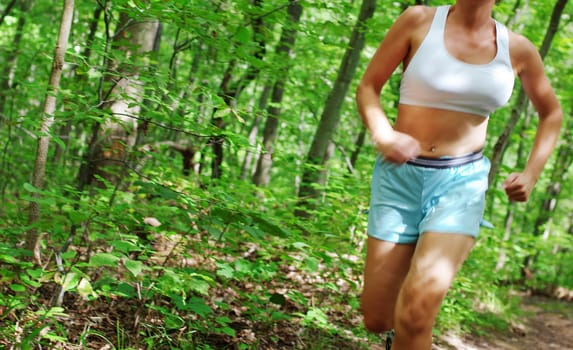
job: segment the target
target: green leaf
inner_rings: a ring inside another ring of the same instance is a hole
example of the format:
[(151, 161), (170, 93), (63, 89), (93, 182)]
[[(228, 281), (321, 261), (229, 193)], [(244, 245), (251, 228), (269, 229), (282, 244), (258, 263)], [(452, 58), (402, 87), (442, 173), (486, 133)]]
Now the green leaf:
[(65, 337), (63, 337), (53, 333), (49, 332), (42, 336), (42, 338), (55, 342), (65, 343), (69, 340)]
[(308, 324), (313, 323), (324, 326), (328, 324), (328, 317), (321, 309), (314, 307), (308, 310), (304, 318), (304, 322)]
[(2, 261), (8, 264), (17, 264), (18, 262), (18, 260), (13, 257), (14, 256), (4, 254), (0, 254), (0, 261)]
[(271, 319), (275, 321), (286, 320), (290, 320), (291, 318), (292, 317), (287, 314), (283, 313), (284, 312), (273, 311), (271, 314)]
[(293, 247), (300, 250), (304, 250), (306, 248), (310, 247), (307, 243), (303, 242), (296, 242), (292, 243), (292, 245)]
[(254, 238), (260, 240), (264, 238), (264, 232), (257, 227), (245, 226), (241, 227)]
[(51, 140), (60, 146), (62, 149), (66, 149), (66, 145), (65, 143), (58, 135), (52, 134), (51, 136)]
[(89, 212), (84, 211), (72, 210), (68, 212), (68, 216), (70, 220), (72, 223), (77, 224), (81, 223), (85, 221), (89, 218)]
[(127, 283), (121, 283), (119, 284), (113, 288), (113, 293), (117, 295), (129, 298), (131, 298), (137, 295), (137, 291), (134, 287)]
[(123, 240), (114, 240), (109, 243), (114, 249), (124, 253), (128, 253), (136, 251), (141, 251), (142, 249), (132, 242)]
[(141, 261), (131, 260), (126, 260), (125, 263), (125, 267), (131, 272), (134, 277), (136, 277), (141, 273), (143, 268), (143, 264)]
[(217, 266), (218, 268), (216, 274), (219, 276), (226, 277), (224, 278), (232, 279), (234, 276), (234, 269), (227, 263), (218, 263)]
[(168, 329), (178, 329), (182, 328), (185, 324), (185, 320), (181, 317), (177, 315), (172, 314), (168, 314), (165, 318), (165, 327)]
[(76, 255), (76, 251), (72, 250), (70, 250), (66, 252), (60, 255), (63, 260), (68, 260), (73, 259)]
[(98, 297), (98, 295), (93, 289), (91, 284), (86, 278), (82, 278), (79, 282), (77, 288), (78, 293), (83, 297), (87, 299), (89, 297)]
[(248, 29), (249, 28), (242, 26), (244, 27), (239, 27), (235, 37), (241, 43), (245, 44), (249, 42), (250, 40), (250, 33)]
[(163, 186), (159, 186), (159, 190), (158, 193), (162, 198), (170, 200), (178, 199), (179, 197), (179, 193), (171, 189), (167, 188)]
[(98, 267), (107, 266), (111, 267), (116, 266), (120, 259), (119, 257), (109, 253), (95, 253), (90, 259), (90, 260), (89, 264), (94, 267)]
[(29, 183), (25, 183), (24, 182), (23, 187), (27, 192), (34, 193), (44, 193), (44, 191), (33, 186), (33, 185)]
[(68, 272), (65, 276), (62, 282), (62, 288), (64, 291), (68, 291), (74, 289), (78, 284), (80, 279), (80, 275), (76, 273), (72, 272)]
[(44, 310), (40, 310), (36, 312), (37, 315), (41, 315), (42, 317), (41, 319), (57, 316), (66, 316), (65, 309), (61, 307), (53, 307), (46, 311)]
[(20, 277), (22, 282), (27, 285), (32, 287), (37, 288), (41, 287), (42, 285), (41, 283), (35, 280), (30, 279), (30, 276), (25, 274), (21, 274)]
[(286, 238), (292, 236), (292, 234), (275, 223), (268, 219), (255, 214), (254, 213), (251, 217), (254, 222), (264, 231), (268, 234), (274, 235), (282, 238)]
[(243, 259), (237, 259), (235, 262), (235, 269), (239, 272), (248, 275), (254, 270), (254, 264), (247, 260)]
[(25, 292), (26, 290), (25, 286), (18, 284), (11, 284), (9, 287), (12, 291), (17, 292)]
[(194, 297), (189, 300), (189, 309), (193, 312), (197, 314), (202, 317), (206, 317), (208, 315), (212, 313), (212, 309), (207, 305), (203, 299), (195, 297)]
[(191, 282), (191, 290), (203, 295), (207, 295), (210, 286), (209, 285), (206, 281), (199, 279), (193, 279)]
[(305, 260), (305, 268), (307, 271), (314, 272), (318, 271), (319, 265), (319, 260), (313, 257), (307, 257)]
[(38, 279), (40, 279), (44, 274), (44, 273), (43, 269), (39, 268), (37, 269), (26, 269), (27, 274), (33, 278)]
[(236, 334), (235, 330), (233, 328), (227, 327), (221, 327), (216, 329), (227, 335), (234, 337)]
[(225, 316), (219, 316), (221, 317), (217, 317), (215, 320), (217, 323), (223, 326), (225, 326), (232, 322), (233, 321), (229, 318)]

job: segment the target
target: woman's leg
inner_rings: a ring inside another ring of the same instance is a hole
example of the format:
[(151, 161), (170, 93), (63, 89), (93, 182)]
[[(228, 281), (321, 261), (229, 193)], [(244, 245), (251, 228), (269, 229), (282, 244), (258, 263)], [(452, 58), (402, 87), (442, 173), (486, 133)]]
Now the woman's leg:
[(410, 268), (399, 292), (395, 312), (395, 328), (396, 332), (392, 348), (394, 350), (426, 350), (431, 349), (432, 335), (432, 329), (442, 302), (457, 272), (467, 257), (475, 242), (474, 237), (458, 234), (432, 233), (426, 233), (421, 236), (411, 261)]
[(414, 252), (415, 244), (399, 244), (368, 237), (363, 290), (361, 298), (361, 309), (364, 319), (365, 326), (369, 331), (380, 333), (389, 330), (393, 328), (394, 312), (397, 297), (401, 286), (410, 266), (410, 261)]

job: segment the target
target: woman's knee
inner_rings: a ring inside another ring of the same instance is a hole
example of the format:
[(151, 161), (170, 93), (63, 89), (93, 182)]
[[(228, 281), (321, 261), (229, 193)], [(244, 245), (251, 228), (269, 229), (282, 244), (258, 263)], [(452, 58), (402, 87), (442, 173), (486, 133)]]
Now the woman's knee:
[(388, 315), (376, 314), (362, 311), (364, 327), (370, 332), (375, 333), (382, 333), (389, 330), (393, 328), (393, 315)]
[(404, 329), (413, 333), (422, 332), (432, 328), (436, 317), (449, 286), (430, 281), (424, 281), (427, 283), (404, 284), (398, 303), (396, 313), (396, 322)]
[(393, 328), (394, 304), (390, 302), (392, 300), (388, 300), (385, 302), (380, 302), (384, 299), (376, 298), (373, 301), (371, 298), (367, 298), (363, 293), (362, 297), (360, 310), (362, 314), (365, 328), (369, 331), (375, 333), (381, 333), (389, 330)]

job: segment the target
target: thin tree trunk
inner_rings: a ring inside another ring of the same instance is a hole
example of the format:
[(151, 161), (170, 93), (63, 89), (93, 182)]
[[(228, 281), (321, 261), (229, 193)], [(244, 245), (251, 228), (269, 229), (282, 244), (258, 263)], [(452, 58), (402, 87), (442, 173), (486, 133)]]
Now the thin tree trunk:
[[(163, 25), (159, 22), (154, 30), (155, 32), (152, 45), (150, 58), (152, 63), (148, 65), (149, 72), (154, 76), (157, 72), (157, 68), (158, 54), (161, 42)], [(135, 143), (136, 147), (144, 143), (145, 139), (151, 119), (150, 117), (142, 117), (137, 127), (137, 133)], [(153, 96), (156, 94), (155, 89), (148, 89), (147, 91), (143, 91), (145, 95), (141, 104), (143, 108), (144, 114), (152, 110), (153, 101)], [(130, 164), (130, 166), (135, 166), (135, 164)]]
[(333, 88), (328, 97), (306, 161), (309, 166), (304, 166), (301, 186), (299, 194), (301, 210), (297, 210), (297, 215), (305, 216), (305, 207), (309, 206), (313, 198), (317, 198), (320, 192), (315, 185), (318, 183), (320, 176), (320, 168), (326, 164), (326, 154), (329, 144), (331, 143), (340, 119), (340, 110), (349, 87), (356, 70), (365, 41), (365, 22), (373, 16), (376, 6), (376, 0), (363, 0), (361, 7), (359, 16), (355, 25), (351, 36), (348, 49), (346, 51), (340, 66), (338, 75)]
[[(141, 69), (150, 65), (146, 55), (154, 49), (160, 25), (157, 20), (147, 20), (136, 22), (128, 18), (126, 14), (122, 13), (118, 27), (119, 31), (115, 36), (114, 42), (120, 51), (124, 51), (126, 59), (130, 61), (123, 64), (114, 61), (109, 68), (110, 72), (116, 71), (118, 77), (113, 83), (103, 108), (109, 110), (114, 117), (114, 120), (108, 118), (105, 123), (100, 126), (97, 136), (93, 141), (96, 146), (94, 152), (93, 163), (88, 168), (94, 171), (87, 177), (91, 180), (96, 174), (115, 184), (120, 183), (122, 176), (122, 171), (125, 167), (128, 155), (131, 149), (135, 145), (137, 133), (137, 123), (136, 118), (140, 113), (144, 87), (139, 77)], [(128, 41), (128, 46), (120, 46), (124, 41)]]
[[(293, 28), (285, 28), (282, 33), (277, 50), (277, 55), (281, 64), (284, 64), (273, 87), (272, 95), (267, 117), (263, 133), (263, 152), (259, 157), (256, 170), (253, 176), (253, 183), (258, 186), (266, 186), (270, 181), (270, 172), (272, 165), (272, 157), (274, 150), (274, 144), (278, 130), (280, 111), (280, 105), (282, 102), (284, 91), (284, 87), (287, 79), (290, 63), (283, 63), (288, 61), (296, 39), (297, 30)], [(290, 0), (287, 11), (289, 15), (289, 21), (294, 28), (300, 20), (303, 9), (299, 2), (295, 0)]]
[(14, 6), (16, 4), (17, 0), (11, 0), (7, 5), (4, 10), (0, 16), (0, 24), (1, 26), (6, 16), (7, 16), (11, 13), (10, 12)]
[[(320, 187), (326, 187), (328, 182), (328, 177), (329, 173), (327, 169), (323, 168), (319, 170), (319, 175), (317, 183)], [(327, 162), (334, 156), (334, 154), (336, 147), (335, 143), (331, 141), (327, 147), (327, 148), (324, 155), (324, 161)], [(322, 198), (322, 202), (323, 201), (325, 200), (324, 196), (324, 192)]]
[[(504, 130), (498, 139), (494, 147), (494, 152), (491, 163), (492, 165), (488, 178), (491, 184), (495, 184), (495, 178), (498, 170), (501, 165), (505, 151), (509, 143), (509, 136), (517, 123), (519, 118), (529, 102), (527, 97), (522, 87), (520, 86), (517, 104)], [(554, 6), (551, 18), (542, 44), (539, 50), (540, 57), (544, 59), (550, 48), (553, 39), (558, 29), (563, 12), (568, 0), (557, 0)], [(524, 260), (524, 264), (522, 270), (522, 278), (527, 279), (531, 274), (531, 267), (536, 258), (536, 255), (528, 255)], [(555, 208), (548, 208), (547, 209), (552, 210)]]
[(363, 146), (366, 138), (367, 130), (364, 124), (362, 124), (360, 132), (357, 138), (355, 143), (355, 147), (353, 151), (350, 159), (350, 163), (353, 169), (355, 168), (358, 157)]
[(272, 167), (272, 159), (274, 151), (274, 146), (278, 130), (280, 110), (279, 104), (282, 102), (284, 91), (284, 81), (281, 79), (275, 83), (273, 89), (270, 108), (268, 109), (268, 113), (263, 132), (263, 152), (259, 156), (255, 173), (253, 176), (253, 183), (257, 186), (265, 186), (269, 184), (270, 180), (270, 171)]
[(24, 28), (27, 20), (27, 14), (26, 12), (30, 10), (32, 4), (32, 0), (22, 0), (20, 4), (20, 13), (11, 46), (9, 54), (4, 65), (4, 69), (0, 75), (0, 127), (3, 123), (3, 114), (8, 95), (12, 90), (14, 86), (13, 80), (17, 64), (18, 55)]
[[(27, 17), (32, 1), (30, 0), (22, 0), (20, 4), (20, 11), (16, 27), (14, 36), (6, 57), (4, 66), (0, 75), (0, 127), (8, 131), (8, 136), (2, 146), (2, 160), (0, 166), (0, 190), (3, 199), (10, 177), (7, 164), (11, 163), (9, 147), (13, 143), (12, 132), (15, 128), (14, 121), (18, 118), (13, 111), (17, 109), (15, 105), (14, 98), (17, 93), (16, 85), (14, 82), (20, 46)], [(3, 16), (7, 16), (9, 12), (14, 5), (12, 1), (4, 11)]]
[[(95, 8), (93, 16), (89, 26), (89, 31), (82, 57), (84, 60), (89, 62), (91, 51), (91, 46), (96, 35), (99, 21), (104, 7), (98, 3)], [(60, 128), (59, 133), (59, 137), (63, 142), (63, 146), (58, 143), (55, 144), (55, 149), (53, 159), (53, 163), (58, 163), (63, 156), (69, 145), (70, 135), (72, 129), (73, 121), (72, 119), (68, 119)], [(84, 82), (87, 78), (87, 74), (79, 75), (75, 74), (76, 79)]]
[(572, 146), (573, 138), (571, 128), (573, 128), (573, 122), (570, 117), (567, 123), (563, 129), (562, 144), (558, 149), (550, 181), (546, 188), (545, 197), (540, 208), (539, 213), (536, 219), (534, 227), (534, 235), (549, 234), (549, 228), (546, 224), (551, 221), (551, 216), (557, 207), (563, 184), (567, 177), (569, 169), (573, 162), (573, 150)]
[[(78, 174), (78, 193), (84, 192), (82, 191), (91, 184), (95, 170), (95, 162), (98, 145), (98, 137), (101, 127), (101, 122), (95, 122), (92, 127), (91, 134), (86, 153), (84, 155)], [(111, 31), (111, 18), (110, 9), (106, 0), (102, 6), (104, 13), (104, 24), (105, 44), (102, 62), (100, 66), (105, 68), (100, 71), (101, 75), (99, 79), (97, 91), (98, 100), (96, 105), (102, 107), (104, 103), (104, 87), (106, 80), (106, 71), (111, 65), (110, 52), (112, 44), (113, 38)], [(70, 235), (68, 241), (70, 242), (74, 238), (77, 226), (72, 224)], [(68, 247), (64, 247), (64, 251)]]
[[(232, 108), (234, 108), (239, 97), (242, 92), (250, 83), (256, 79), (260, 71), (260, 66), (251, 62), (247, 68), (244, 75), (234, 82), (231, 83), (232, 71), (237, 63), (235, 59), (229, 66), (226, 72), (221, 85), (221, 95), (226, 104)], [(221, 167), (224, 155), (223, 148), (225, 141), (224, 136), (217, 136), (210, 141), (214, 155), (211, 168), (212, 172), (211, 176), (215, 179), (221, 177)], [(261, 16), (254, 18), (251, 22), (254, 34), (253, 37), (257, 46), (252, 55), (258, 60), (262, 60), (266, 52), (263, 30), (263, 21)], [(216, 127), (221, 130), (225, 128), (225, 124), (221, 118), (214, 118), (212, 124)], [(253, 0), (254, 7), (262, 7), (262, 0)]]
[[(494, 151), (491, 160), (491, 169), (488, 177), (489, 183), (495, 186), (495, 178), (503, 160), (503, 157), (509, 143), (509, 137), (528, 103), (528, 98), (522, 87), (520, 85), (516, 105), (502, 133), (499, 137), (494, 147)], [(542, 59), (546, 56), (550, 48), (553, 39), (558, 29), (563, 12), (568, 0), (557, 0), (542, 44), (539, 52)]]
[[(54, 114), (56, 107), (56, 97), (58, 93), (64, 64), (66, 49), (72, 24), (74, 4), (74, 0), (64, 0), (62, 17), (56, 46), (53, 61), (48, 87), (48, 91), (45, 98), (40, 135), (38, 141), (35, 164), (32, 180), (32, 185), (38, 189), (42, 189), (44, 184), (47, 157), (50, 140), (50, 134), (52, 125), (54, 121)], [(32, 198), (37, 199), (30, 202), (28, 223), (33, 227), (27, 232), (26, 242), (26, 246), (34, 252), (34, 258), (36, 263), (41, 264), (41, 256), (38, 241), (39, 234), (37, 228), (34, 227), (40, 219), (39, 193), (33, 193)]]
[[(249, 138), (249, 146), (254, 147), (256, 143), (256, 139), (259, 131), (260, 123), (262, 119), (262, 112), (267, 108), (267, 104), (270, 94), (272, 90), (272, 85), (268, 84), (265, 84), (259, 101), (258, 108), (255, 119), (250, 130), (248, 140)], [(248, 149), (243, 162), (241, 173), (241, 179), (246, 180), (252, 173), (252, 163), (255, 153)]]
[[(526, 155), (525, 151), (526, 146), (524, 141), (526, 140), (525, 134), (529, 126), (532, 116), (532, 111), (527, 111), (526, 118), (521, 128), (521, 136), (517, 156), (517, 167), (519, 168), (524, 166), (526, 162)], [(509, 202), (507, 206), (506, 216), (504, 222), (504, 234), (503, 241), (506, 242), (510, 240), (511, 238), (512, 225), (514, 220), (515, 214), (516, 206), (514, 202)], [(500, 270), (504, 267), (506, 260), (507, 255), (505, 249), (501, 249), (498, 256), (498, 260), (496, 266), (496, 271)]]
[(513, 16), (510, 16), (505, 24), (508, 27), (512, 27), (514, 23), (516, 23), (524, 12), (527, 7), (528, 9), (528, 1), (526, 0), (524, 5), (522, 6), (521, 2), (523, 2), (521, 0), (517, 0), (514, 5), (513, 9), (512, 10)]

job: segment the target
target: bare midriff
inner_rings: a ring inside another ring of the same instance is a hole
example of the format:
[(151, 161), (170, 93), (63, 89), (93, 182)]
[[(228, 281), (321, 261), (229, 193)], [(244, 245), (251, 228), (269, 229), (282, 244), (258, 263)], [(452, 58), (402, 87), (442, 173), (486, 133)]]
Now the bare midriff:
[(420, 142), (421, 150), (420, 156), (436, 158), (444, 156), (459, 156), (478, 151), (484, 147), (486, 136), (488, 119), (481, 116), (460, 112), (416, 106), (400, 104), (398, 108), (398, 116), (394, 125), (394, 130), (410, 135)]

